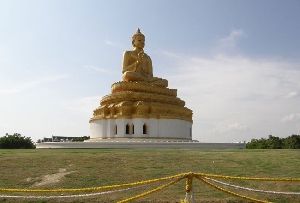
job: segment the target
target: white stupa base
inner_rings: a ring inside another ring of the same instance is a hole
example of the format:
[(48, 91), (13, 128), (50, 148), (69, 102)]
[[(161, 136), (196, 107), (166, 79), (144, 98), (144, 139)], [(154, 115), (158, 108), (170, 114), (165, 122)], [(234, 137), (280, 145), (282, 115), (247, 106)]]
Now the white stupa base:
[(153, 139), (176, 140), (192, 140), (192, 122), (187, 121), (178, 119), (154, 119), (134, 118), (132, 119), (106, 119), (94, 120), (90, 121), (90, 133), (91, 140), (89, 141), (94, 141), (106, 139), (121, 139), (125, 138), (132, 139), (134, 138), (139, 139)]

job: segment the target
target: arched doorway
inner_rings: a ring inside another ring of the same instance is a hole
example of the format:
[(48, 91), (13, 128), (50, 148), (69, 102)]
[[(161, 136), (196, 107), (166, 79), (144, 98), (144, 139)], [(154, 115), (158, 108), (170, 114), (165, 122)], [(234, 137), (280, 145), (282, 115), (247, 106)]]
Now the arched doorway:
[(128, 135), (130, 132), (130, 128), (129, 124), (126, 124), (125, 133)]
[(147, 134), (147, 127), (145, 123), (143, 125), (143, 134)]

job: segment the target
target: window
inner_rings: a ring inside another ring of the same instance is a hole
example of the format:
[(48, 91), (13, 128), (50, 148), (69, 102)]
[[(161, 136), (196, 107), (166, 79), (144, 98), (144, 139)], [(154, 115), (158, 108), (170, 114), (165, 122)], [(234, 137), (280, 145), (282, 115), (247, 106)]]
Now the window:
[(129, 134), (129, 124), (126, 125), (126, 131), (125, 129), (126, 134)]
[(115, 127), (115, 135), (117, 135), (117, 124)]
[(134, 125), (132, 123), (132, 134), (134, 134)]
[(147, 128), (145, 123), (143, 126), (143, 134), (147, 134)]

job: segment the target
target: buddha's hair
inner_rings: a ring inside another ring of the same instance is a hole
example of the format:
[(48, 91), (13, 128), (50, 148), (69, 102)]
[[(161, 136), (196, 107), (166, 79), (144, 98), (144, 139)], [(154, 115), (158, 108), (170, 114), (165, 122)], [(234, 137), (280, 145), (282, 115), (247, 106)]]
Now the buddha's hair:
[(132, 37), (132, 45), (134, 45), (134, 40), (135, 40), (137, 36), (141, 36), (145, 39), (144, 33), (143, 35), (138, 27), (138, 29), (137, 31)]

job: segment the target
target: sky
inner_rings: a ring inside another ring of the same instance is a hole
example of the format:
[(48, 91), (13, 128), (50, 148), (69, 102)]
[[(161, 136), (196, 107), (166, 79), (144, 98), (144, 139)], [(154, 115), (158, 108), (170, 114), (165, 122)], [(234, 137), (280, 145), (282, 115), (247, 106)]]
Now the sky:
[(111, 84), (121, 80), (121, 66), (123, 51), (131, 49), (131, 37), (139, 27), (146, 37), (145, 51), (152, 59), (155, 76), (169, 79), (169, 88), (178, 89), (178, 97), (185, 101), (187, 107), (193, 110), (193, 139), (203, 142), (232, 142), (249, 141), (253, 138), (268, 137), (271, 133), (273, 136), (286, 137), (300, 132), (300, 1), (296, 0), (281, 1), (277, 0), (223, 0), (155, 0), (147, 1), (125, 0), (110, 0), (104, 1), (78, 0), (0, 0), (0, 135), (19, 133), (35, 140), (54, 135), (59, 136), (89, 136), (89, 120), (94, 109), (98, 107), (101, 98), (110, 93)]

